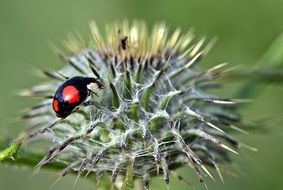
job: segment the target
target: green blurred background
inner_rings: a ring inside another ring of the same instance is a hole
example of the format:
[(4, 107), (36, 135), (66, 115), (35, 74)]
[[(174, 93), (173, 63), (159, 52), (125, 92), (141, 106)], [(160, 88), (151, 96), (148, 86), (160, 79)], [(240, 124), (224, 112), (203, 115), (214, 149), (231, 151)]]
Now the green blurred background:
[[(34, 70), (41, 68), (52, 70), (62, 67), (61, 63), (52, 52), (48, 45), (49, 40), (56, 44), (61, 44), (69, 32), (78, 31), (85, 37), (88, 31), (88, 22), (95, 19), (101, 27), (104, 23), (127, 18), (131, 19), (135, 18), (145, 20), (149, 25), (159, 21), (166, 21), (172, 29), (179, 26), (185, 30), (194, 27), (199, 37), (206, 36), (210, 38), (217, 36), (218, 42), (203, 63), (205, 67), (226, 61), (232, 65), (241, 65), (245, 68), (254, 66), (270, 45), (283, 30), (283, 0), (277, 0), (233, 0), (208, 1), (202, 0), (194, 1), (146, 0), (142, 1), (126, 0), (84, 0), (76, 1), (66, 0), (54, 1), (32, 0), (0, 0), (0, 85), (1, 89), (0, 98), (0, 139), (15, 135), (24, 128), (24, 123), (17, 119), (22, 109), (38, 100), (21, 98), (15, 95), (16, 90), (38, 83), (41, 79), (34, 77)], [(283, 127), (279, 118), (276, 122), (271, 123), (266, 132), (255, 132), (250, 136), (236, 135), (239, 139), (258, 148), (259, 152), (242, 151), (240, 156), (235, 156), (235, 165), (238, 165), (240, 175), (237, 178), (224, 174), (224, 185), (215, 174), (216, 182), (206, 179), (209, 189), (227, 190), (250, 189), (264, 190), (269, 189), (276, 190), (283, 189), (282, 173), (283, 169)], [(42, 189), (50, 189), (50, 185), (56, 180), (58, 173), (44, 170), (32, 176), (32, 168), (22, 168), (0, 165), (0, 189), (10, 190), (19, 189), (25, 190)], [(250, 120), (254, 120), (267, 116), (283, 116), (282, 85), (275, 85), (271, 84), (257, 91), (253, 104), (241, 108), (242, 115)], [(190, 169), (180, 169), (182, 173), (192, 181), (193, 185), (188, 187), (173, 179), (171, 181), (171, 189), (204, 189), (195, 178)], [(61, 190), (73, 188), (74, 176), (68, 176), (51, 189)], [(233, 94), (239, 86), (236, 81), (223, 81), (225, 86), (223, 94)], [(93, 183), (85, 179), (81, 179), (74, 189), (94, 189)], [(160, 177), (152, 183), (154, 189), (166, 189)]]

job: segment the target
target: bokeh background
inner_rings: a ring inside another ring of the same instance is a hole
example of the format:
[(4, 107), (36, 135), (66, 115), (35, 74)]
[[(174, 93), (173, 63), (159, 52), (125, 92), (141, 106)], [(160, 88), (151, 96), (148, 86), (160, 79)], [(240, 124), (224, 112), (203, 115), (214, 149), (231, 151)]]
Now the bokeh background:
[[(9, 136), (15, 136), (26, 124), (18, 119), (22, 109), (39, 100), (16, 97), (16, 91), (22, 88), (30, 86), (44, 80), (37, 78), (34, 74), (38, 68), (53, 70), (63, 66), (48, 46), (49, 40), (56, 44), (61, 44), (70, 32), (78, 31), (85, 37), (88, 33), (88, 22), (95, 19), (101, 27), (104, 23), (127, 18), (143, 19), (149, 24), (161, 21), (166, 21), (171, 28), (180, 27), (185, 30), (193, 27), (199, 37), (206, 36), (210, 38), (217, 36), (218, 42), (208, 56), (202, 63), (206, 67), (220, 63), (224, 61), (234, 65), (240, 65), (244, 68), (255, 67), (270, 45), (283, 31), (283, 0), (236, 0), (219, 0), (215, 1), (207, 0), (192, 1), (186, 0), (145, 0), (141, 1), (125, 0), (85, 0), (75, 1), (65, 0), (55, 1), (33, 0), (0, 0), (0, 116), (0, 138), (5, 138)], [(283, 84), (269, 84), (260, 86), (253, 95), (253, 103), (241, 108), (241, 113), (246, 120), (257, 120), (264, 117), (275, 116), (276, 120), (269, 123), (265, 130), (253, 131), (251, 135), (237, 135), (237, 137), (247, 144), (253, 145), (260, 150), (256, 153), (243, 150), (240, 156), (235, 156), (235, 167), (239, 174), (237, 178), (224, 174), (224, 185), (215, 174), (216, 183), (209, 178), (205, 179), (210, 189), (226, 190), (251, 189), (264, 190), (268, 189), (277, 190), (283, 190), (282, 172), (283, 168), (283, 125), (279, 118), (283, 115)], [(59, 173), (43, 170), (32, 177), (32, 168), (20, 168), (9, 165), (0, 165), (0, 189), (11, 190), (19, 189), (23, 190), (50, 189), (50, 185), (57, 179)], [(93, 183), (85, 179), (80, 179), (77, 185), (73, 187), (75, 176), (68, 176), (51, 189), (57, 190), (72, 189), (94, 189)], [(204, 189), (198, 182), (190, 169), (180, 169), (181, 173), (192, 181), (193, 185), (188, 187), (173, 179), (171, 181), (171, 189)], [(248, 78), (235, 80), (223, 81), (224, 89), (220, 93), (232, 96), (237, 94), (237, 90)], [(152, 184), (153, 189), (166, 189), (161, 177), (155, 179)]]

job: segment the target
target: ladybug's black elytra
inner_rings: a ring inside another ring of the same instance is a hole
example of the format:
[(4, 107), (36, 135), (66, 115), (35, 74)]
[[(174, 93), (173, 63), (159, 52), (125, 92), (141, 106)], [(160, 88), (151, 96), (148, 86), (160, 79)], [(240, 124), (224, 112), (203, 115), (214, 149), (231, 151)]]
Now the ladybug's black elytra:
[(103, 88), (102, 83), (100, 83), (97, 79), (89, 77), (83, 77), (77, 76), (69, 79), (59, 86), (53, 98), (53, 109), (58, 117), (60, 118), (64, 118), (68, 116), (71, 112), (86, 100), (90, 94), (90, 92), (92, 92), (96, 94), (95, 90), (99, 89), (100, 90)]

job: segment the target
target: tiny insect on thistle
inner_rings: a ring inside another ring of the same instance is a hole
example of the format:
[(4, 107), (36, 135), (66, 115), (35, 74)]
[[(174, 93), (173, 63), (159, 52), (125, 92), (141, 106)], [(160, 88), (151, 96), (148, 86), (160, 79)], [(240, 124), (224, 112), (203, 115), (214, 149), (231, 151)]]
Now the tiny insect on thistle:
[(90, 175), (95, 175), (98, 181), (102, 178), (110, 178), (117, 189), (133, 189), (133, 180), (142, 179), (145, 189), (149, 188), (150, 179), (155, 176), (163, 175), (164, 180), (168, 185), (170, 175), (175, 176), (182, 181), (187, 182), (185, 178), (174, 172), (178, 168), (184, 166), (190, 166), (202, 183), (204, 173), (214, 179), (207, 167), (214, 168), (222, 181), (221, 163), (230, 161), (229, 152), (238, 154), (235, 150), (241, 145), (237, 140), (226, 132), (233, 130), (244, 131), (235, 126), (241, 120), (234, 111), (237, 100), (229, 99), (222, 97), (208, 94), (206, 90), (219, 87), (213, 80), (230, 71), (222, 68), (227, 64), (221, 64), (204, 71), (197, 68), (197, 64), (210, 50), (215, 40), (206, 43), (204, 38), (198, 41), (194, 41), (194, 35), (191, 30), (183, 36), (180, 29), (176, 29), (170, 37), (168, 33), (168, 29), (165, 24), (155, 24), (150, 34), (145, 23), (138, 21), (131, 22), (126, 21), (119, 23), (114, 23), (107, 26), (105, 36), (101, 35), (95, 22), (90, 24), (91, 38), (90, 42), (87, 46), (77, 38), (69, 42), (67, 46), (69, 51), (67, 56), (56, 49), (56, 52), (67, 65), (59, 71), (54, 72), (48, 71), (42, 72), (53, 81), (24, 90), (22, 94), (30, 96), (39, 96), (45, 98), (43, 102), (32, 107), (23, 117), (28, 119), (29, 130), (22, 139), (22, 143), (38, 141), (43, 138), (49, 140), (53, 145), (36, 167), (40, 168), (50, 163), (62, 163), (66, 168), (62, 170), (61, 177), (71, 173)]
[(84, 77), (80, 77), (76, 76), (71, 78), (67, 80), (61, 85), (59, 87), (55, 93), (52, 105), (53, 105), (53, 109), (58, 117), (63, 118), (67, 117), (73, 110), (86, 100), (90, 93), (91, 92), (95, 94), (96, 94), (96, 90), (100, 89), (101, 90), (102, 89), (102, 85), (98, 80), (94, 78)]

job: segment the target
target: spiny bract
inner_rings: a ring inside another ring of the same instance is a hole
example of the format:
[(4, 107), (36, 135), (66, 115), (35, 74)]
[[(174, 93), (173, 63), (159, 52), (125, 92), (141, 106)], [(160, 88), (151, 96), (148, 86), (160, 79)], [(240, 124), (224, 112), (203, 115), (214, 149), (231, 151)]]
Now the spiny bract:
[(68, 43), (69, 53), (68, 57), (59, 53), (61, 58), (68, 64), (58, 72), (43, 71), (53, 81), (22, 92), (26, 95), (50, 97), (64, 80), (69, 77), (78, 76), (94, 77), (101, 81), (104, 87), (97, 96), (92, 95), (72, 113), (65, 119), (57, 118), (52, 109), (51, 100), (47, 99), (40, 104), (33, 107), (24, 117), (29, 119), (29, 126), (31, 130), (25, 138), (28, 142), (45, 138), (55, 144), (49, 150), (37, 167), (53, 162), (66, 164), (66, 168), (62, 172), (62, 177), (71, 172), (86, 173), (90, 175), (96, 175), (99, 179), (104, 174), (110, 174), (113, 183), (120, 176), (125, 177), (125, 184), (136, 178), (144, 179), (144, 188), (148, 188), (150, 177), (162, 174), (165, 182), (169, 184), (169, 176), (176, 168), (187, 165), (192, 168), (202, 182), (202, 172), (212, 177), (206, 166), (210, 166), (216, 170), (222, 180), (218, 164), (229, 161), (229, 152), (238, 153), (231, 148), (236, 149), (239, 144), (234, 138), (224, 132), (230, 128), (237, 129), (233, 124), (239, 120), (238, 116), (233, 113), (235, 101), (206, 93), (207, 89), (214, 88), (219, 85), (210, 81), (229, 71), (221, 69), (225, 64), (221, 64), (205, 71), (199, 71), (196, 65), (209, 51), (214, 41), (206, 43), (204, 38), (195, 42), (192, 30), (182, 36), (180, 29), (176, 29), (169, 37), (167, 27), (163, 24), (155, 24), (150, 33), (143, 22), (123, 22), (106, 26), (105, 36), (101, 35), (95, 22), (90, 23), (91, 38), (89, 45), (85, 45), (77, 38)]

